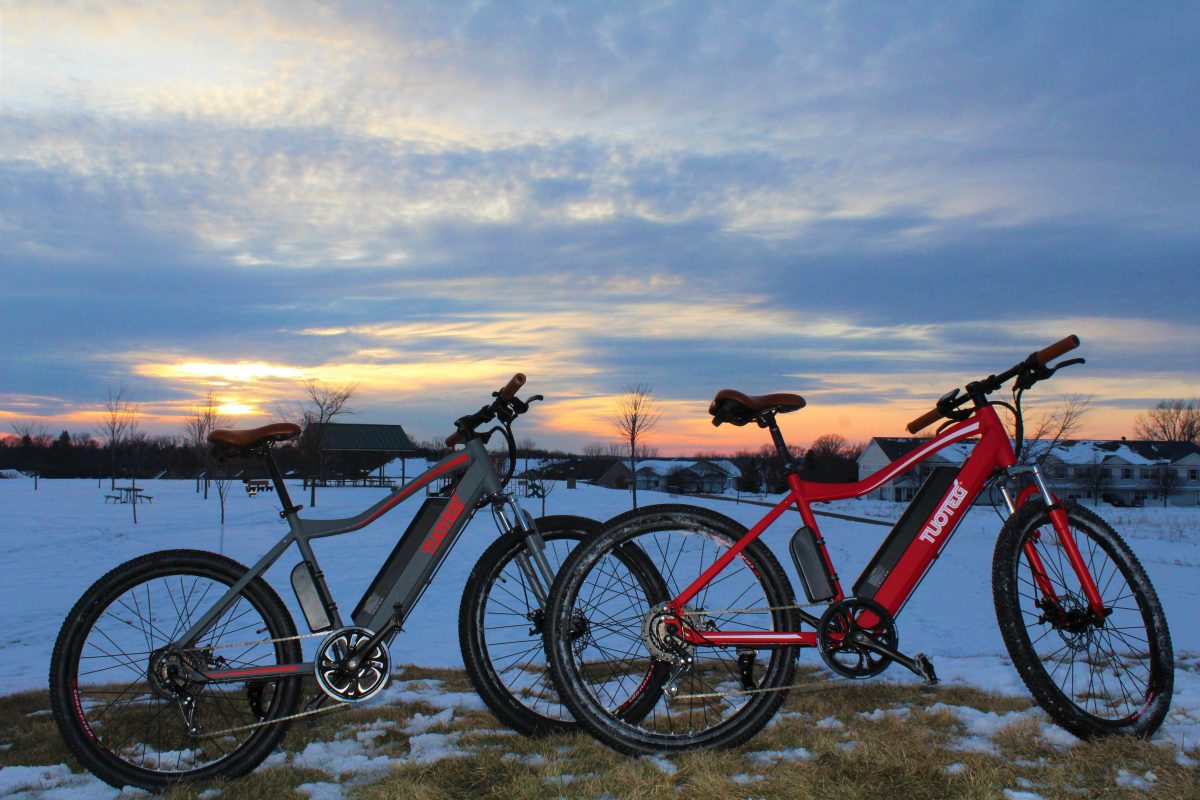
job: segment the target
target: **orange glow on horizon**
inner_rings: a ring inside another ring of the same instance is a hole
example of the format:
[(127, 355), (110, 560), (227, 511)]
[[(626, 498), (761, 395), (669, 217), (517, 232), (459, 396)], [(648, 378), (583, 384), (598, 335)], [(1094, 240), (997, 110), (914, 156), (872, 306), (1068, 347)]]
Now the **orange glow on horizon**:
[[(865, 444), (875, 437), (909, 437), (905, 425), (932, 406), (915, 407), (911, 402), (898, 402), (866, 405), (865, 404), (809, 405), (798, 411), (778, 416), (780, 427), (788, 444), (806, 447), (823, 434), (839, 434), (852, 444)], [(745, 450), (755, 451), (772, 444), (769, 432), (753, 424), (741, 427), (726, 425), (714, 428), (707, 410), (710, 398), (704, 400), (660, 402), (656, 405), (663, 413), (657, 426), (645, 438), (646, 445), (658, 449), (662, 455), (689, 455), (703, 452), (730, 454)], [(619, 437), (608, 420), (615, 403), (615, 397), (579, 399), (548, 404), (538, 424), (541, 429), (566, 436), (580, 442), (615, 442)], [(1140, 410), (1097, 406), (1091, 408), (1075, 439), (1117, 439), (1133, 436), (1134, 420)], [(1027, 424), (1041, 412), (1027, 409)], [(931, 426), (919, 435), (930, 436), (936, 428)]]

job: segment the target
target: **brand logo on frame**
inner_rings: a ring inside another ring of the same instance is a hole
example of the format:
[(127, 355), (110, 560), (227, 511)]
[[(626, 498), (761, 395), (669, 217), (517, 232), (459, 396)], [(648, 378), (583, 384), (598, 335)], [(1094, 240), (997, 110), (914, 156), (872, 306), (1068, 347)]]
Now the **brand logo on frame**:
[(435, 554), (440, 547), (445, 537), (456, 520), (460, 517), (465, 505), (456, 496), (451, 498), (442, 516), (421, 548), (424, 553)]
[(955, 479), (948, 495), (937, 509), (934, 515), (922, 531), (918, 538), (923, 541), (935, 543), (948, 523), (953, 519), (957, 511), (967, 496), (967, 490)]

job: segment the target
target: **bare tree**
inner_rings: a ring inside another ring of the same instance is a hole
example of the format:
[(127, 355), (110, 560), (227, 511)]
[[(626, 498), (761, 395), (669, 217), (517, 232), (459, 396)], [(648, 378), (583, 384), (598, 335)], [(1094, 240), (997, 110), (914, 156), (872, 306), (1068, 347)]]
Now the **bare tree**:
[(1169, 464), (1159, 464), (1154, 467), (1151, 475), (1150, 484), (1154, 490), (1162, 498), (1163, 508), (1167, 507), (1169, 496), (1180, 483), (1179, 475), (1175, 468)]
[(51, 438), (47, 428), (41, 423), (30, 421), (18, 421), (11, 423), (11, 428), (19, 438), (25, 467), (31, 472), (34, 479), (34, 490), (38, 491), (41, 468), (41, 461), (45, 448), (51, 444)]
[(647, 384), (629, 384), (617, 404), (617, 411), (609, 417), (611, 426), (620, 435), (622, 444), (628, 448), (632, 495), (632, 508), (637, 509), (637, 495), (636, 464), (644, 446), (643, 442), (647, 435), (656, 428), (662, 413), (656, 409), (652, 390)]
[(845, 457), (850, 449), (850, 444), (841, 434), (824, 434), (814, 440), (809, 450), (816, 457)]
[(308, 450), (310, 465), (310, 507), (316, 507), (316, 485), (323, 477), (322, 448), (327, 426), (339, 415), (355, 413), (348, 405), (357, 391), (358, 383), (352, 383), (333, 388), (311, 380), (304, 383), (309, 400), (301, 405), (302, 448)]
[(194, 448), (196, 463), (196, 491), (200, 493), (201, 487), (200, 475), (203, 470), (207, 474), (203, 483), (204, 499), (208, 499), (208, 489), (209, 481), (207, 475), (210, 466), (208, 456), (209, 450), (208, 435), (217, 429), (228, 425), (228, 419), (217, 414), (218, 405), (213, 391), (209, 390), (204, 401), (185, 422), (184, 431), (184, 439)]
[(1200, 400), (1169, 399), (1160, 401), (1154, 408), (1137, 416), (1134, 431), (1137, 438), (1156, 441), (1173, 442), (1188, 442), (1200, 444)]
[(1060, 444), (1073, 438), (1090, 410), (1091, 396), (1075, 394), (1061, 396), (1057, 404), (1053, 409), (1038, 417), (1026, 429), (1024, 446), (1021, 455), (1021, 464), (1041, 464)]
[(546, 511), (546, 499), (553, 491), (556, 486), (556, 482), (539, 476), (536, 483), (531, 486), (532, 496), (540, 498), (541, 502), (541, 516), (545, 517)]
[(1090, 464), (1078, 466), (1076, 473), (1083, 487), (1093, 499), (1095, 505), (1099, 505), (1103, 492), (1111, 484), (1111, 472), (1109, 467), (1104, 465), (1102, 456), (1096, 455)]
[(598, 459), (604, 456), (607, 449), (606, 445), (602, 443), (589, 443), (584, 445), (581, 451), (582, 457), (586, 459)]
[(115, 486), (115, 480), (118, 469), (119, 455), (126, 441), (137, 432), (139, 407), (127, 399), (127, 386), (122, 386), (115, 394), (109, 388), (104, 414), (96, 429), (99, 435), (105, 439), (110, 451), (110, 490)]

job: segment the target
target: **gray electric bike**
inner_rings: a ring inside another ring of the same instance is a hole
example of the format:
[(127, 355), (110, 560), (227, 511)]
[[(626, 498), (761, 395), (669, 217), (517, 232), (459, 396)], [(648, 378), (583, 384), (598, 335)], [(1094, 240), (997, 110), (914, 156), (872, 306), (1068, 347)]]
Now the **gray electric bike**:
[[(533, 520), (504, 489), (516, 463), (512, 423), (530, 407), (515, 394), (526, 380), (519, 373), (478, 412), (459, 418), (447, 445), (462, 445), (425, 472), (358, 515), (347, 519), (302, 519), (272, 456), (272, 446), (300, 434), (299, 426), (283, 422), (251, 430), (218, 430), (209, 436), (216, 456), (264, 458), (290, 531), (250, 568), (221, 555), (195, 550), (164, 550), (131, 560), (100, 578), (73, 607), (57, 638), (50, 667), (50, 691), (54, 718), (68, 747), (85, 766), (108, 783), (160, 791), (178, 782), (233, 777), (250, 772), (275, 748), (292, 720), (377, 696), (391, 673), (389, 646), (475, 511), (489, 506), (500, 534), (475, 565), (461, 600), (459, 625), (462, 654), (471, 681), (491, 710), (505, 723), (527, 735), (565, 729), (574, 725), (548, 681), (541, 641), (542, 609), (558, 565), (576, 543), (600, 527), (583, 517), (554, 516)], [(346, 622), (332, 598), (310, 541), (360, 530), (431, 483), (448, 479), (450, 489), (426, 499)], [(294, 544), (300, 556), (290, 579), (311, 634), (299, 635), (290, 614), (262, 574)], [(499, 432), (509, 448), (507, 475), (501, 475), (484, 445)], [(307, 635), (320, 639), (311, 660), (303, 659), (301, 642)]]

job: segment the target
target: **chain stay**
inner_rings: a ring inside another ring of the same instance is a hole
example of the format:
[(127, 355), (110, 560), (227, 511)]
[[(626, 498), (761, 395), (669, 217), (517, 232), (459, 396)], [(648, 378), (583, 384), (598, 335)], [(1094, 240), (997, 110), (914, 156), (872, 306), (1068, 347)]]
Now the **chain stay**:
[[(205, 733), (198, 738), (209, 739), (290, 721), (297, 719), (347, 708), (351, 705), (343, 703), (299, 712), (269, 720), (224, 729)], [(328, 636), (329, 630), (321, 632), (269, 639), (232, 643), (202, 647), (185, 648), (182, 652), (206, 651), (219, 649), (248, 647), (256, 645), (269, 644), (319, 637)]]
[[(724, 692), (713, 692), (675, 695), (670, 698), (671, 701), (720, 699), (737, 696), (750, 696), (777, 692), (801, 690), (801, 693), (813, 693), (829, 688), (843, 687), (852, 685), (853, 681), (847, 680), (835, 680), (794, 684), (787, 686), (756, 689), (737, 689)], [(778, 611), (827, 606), (832, 604), (825, 602), (772, 607), (762, 607), (739, 609), (696, 610), (690, 613), (698, 615), (712, 615), (746, 613), (767, 613)]]

